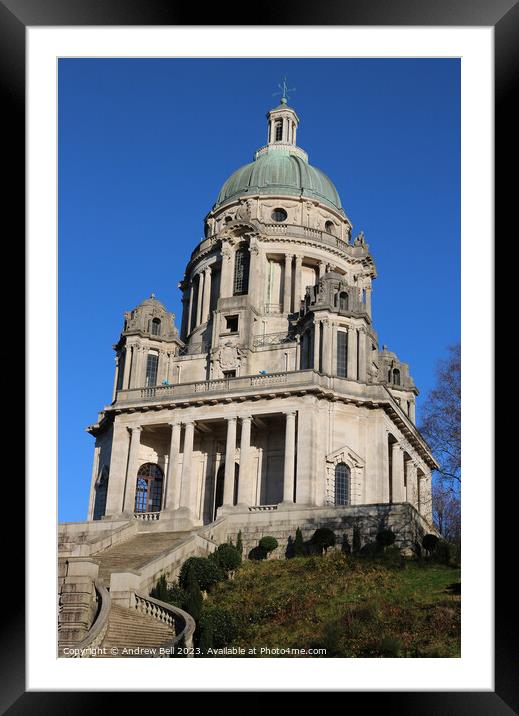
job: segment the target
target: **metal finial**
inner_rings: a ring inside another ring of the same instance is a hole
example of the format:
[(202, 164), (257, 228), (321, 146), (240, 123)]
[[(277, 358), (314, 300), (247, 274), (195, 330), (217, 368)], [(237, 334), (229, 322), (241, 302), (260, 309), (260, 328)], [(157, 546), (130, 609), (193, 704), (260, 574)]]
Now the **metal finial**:
[(282, 78), (282, 83), (277, 85), (281, 91), (273, 93), (273, 96), (281, 95), (281, 104), (287, 104), (288, 99), (290, 99), (289, 92), (295, 92), (297, 88), (289, 88), (288, 85), (286, 76)]
[(155, 299), (155, 294), (152, 292), (150, 296), (151, 299)]

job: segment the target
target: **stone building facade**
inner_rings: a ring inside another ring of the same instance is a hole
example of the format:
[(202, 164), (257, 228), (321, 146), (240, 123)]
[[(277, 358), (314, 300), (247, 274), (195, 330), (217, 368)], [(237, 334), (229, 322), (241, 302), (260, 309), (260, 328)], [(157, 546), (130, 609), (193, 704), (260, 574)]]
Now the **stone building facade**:
[(124, 316), (123, 330), (115, 346), (116, 366), (112, 401), (87, 430), (96, 438), (88, 520), (152, 520), (168, 530), (190, 529), (213, 522), (218, 515), (410, 502), (431, 523), (431, 471), (437, 464), (415, 424), (415, 403), (418, 392), (406, 364), (384, 347), (380, 351), (372, 317), (372, 284), (377, 271), (363, 232), (355, 236), (332, 180), (308, 162), (308, 155), (295, 143), (300, 118), (285, 100), (268, 114), (267, 141), (250, 163), (234, 172), (224, 184), (205, 222), (205, 238), (195, 247), (180, 283), (183, 311), (178, 328), (173, 314), (153, 295)]

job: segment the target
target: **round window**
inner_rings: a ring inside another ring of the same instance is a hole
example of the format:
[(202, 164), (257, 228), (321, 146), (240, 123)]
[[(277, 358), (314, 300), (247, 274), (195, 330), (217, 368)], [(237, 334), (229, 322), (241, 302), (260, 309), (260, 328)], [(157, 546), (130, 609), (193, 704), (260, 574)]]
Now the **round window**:
[(287, 218), (287, 213), (284, 209), (280, 208), (277, 208), (273, 210), (272, 215), (272, 219), (276, 222), (284, 222)]

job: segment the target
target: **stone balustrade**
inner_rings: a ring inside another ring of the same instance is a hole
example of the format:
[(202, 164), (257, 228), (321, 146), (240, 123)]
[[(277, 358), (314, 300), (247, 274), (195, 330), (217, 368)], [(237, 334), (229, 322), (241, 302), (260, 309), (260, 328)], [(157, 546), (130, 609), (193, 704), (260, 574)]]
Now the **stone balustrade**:
[[(195, 622), (191, 615), (179, 608), (151, 597), (135, 592), (135, 598), (134, 607), (138, 613), (150, 616), (170, 626), (175, 634), (174, 638), (165, 644), (161, 645), (162, 653), (158, 651), (154, 654), (155, 658), (168, 658), (175, 655), (172, 652), (172, 648), (176, 646), (183, 646), (191, 650), (193, 646), (193, 637), (195, 629)], [(186, 657), (192, 657), (193, 653), (187, 652)]]
[(134, 518), (139, 520), (148, 521), (158, 521), (160, 518), (160, 512), (144, 512), (140, 513), (136, 512), (135, 514), (134, 512)]
[(272, 346), (288, 343), (292, 343), (296, 341), (296, 335), (290, 335), (284, 332), (279, 332), (277, 333), (267, 334), (253, 338), (253, 349), (254, 349)]
[(254, 512), (274, 511), (278, 509), (278, 504), (274, 504), (270, 505), (257, 505), (249, 506), (247, 511)]

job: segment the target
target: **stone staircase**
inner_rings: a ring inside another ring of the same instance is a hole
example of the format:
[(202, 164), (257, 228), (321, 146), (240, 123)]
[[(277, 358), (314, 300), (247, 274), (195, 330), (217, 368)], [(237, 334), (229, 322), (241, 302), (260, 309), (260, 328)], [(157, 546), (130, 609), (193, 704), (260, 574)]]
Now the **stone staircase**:
[(121, 543), (93, 555), (93, 559), (99, 563), (99, 581), (108, 587), (110, 583), (110, 576), (112, 572), (132, 570), (137, 570), (153, 559), (169, 551), (184, 539), (189, 536), (189, 532), (156, 532), (151, 533), (140, 533)]
[[(168, 625), (150, 616), (139, 613), (134, 609), (129, 609), (116, 605), (112, 605), (110, 612), (107, 634), (101, 644), (104, 653), (100, 652), (97, 658), (130, 658), (147, 656), (145, 653), (132, 653), (132, 650), (156, 649), (172, 640), (175, 635), (173, 629)], [(124, 648), (130, 651), (123, 654)], [(112, 650), (117, 650), (117, 653), (112, 653)]]

